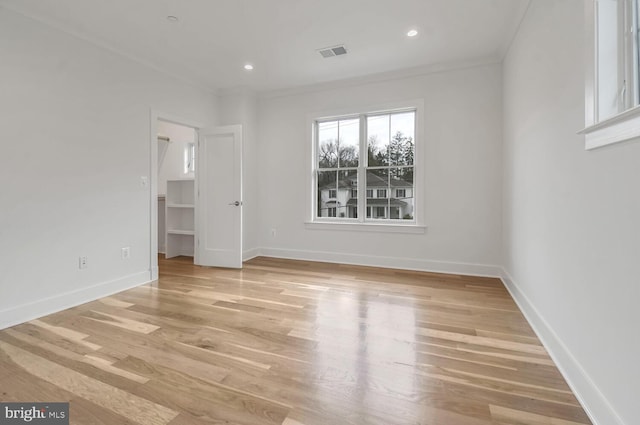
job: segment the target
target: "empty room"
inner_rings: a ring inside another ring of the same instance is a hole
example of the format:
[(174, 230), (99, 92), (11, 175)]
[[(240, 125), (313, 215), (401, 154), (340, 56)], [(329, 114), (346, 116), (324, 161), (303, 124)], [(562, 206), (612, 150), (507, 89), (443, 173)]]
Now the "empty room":
[(267, 425), (630, 425), (640, 424), (640, 307), (640, 72), (640, 0), (136, 0), (0, 0), (0, 398), (0, 424)]

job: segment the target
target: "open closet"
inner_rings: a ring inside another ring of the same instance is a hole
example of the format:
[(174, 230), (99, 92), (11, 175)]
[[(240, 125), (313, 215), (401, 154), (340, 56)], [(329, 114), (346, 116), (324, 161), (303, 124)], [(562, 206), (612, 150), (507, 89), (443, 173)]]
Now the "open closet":
[(178, 256), (194, 256), (195, 248), (195, 181), (196, 129), (169, 122), (158, 120), (158, 252), (164, 254), (167, 259)]

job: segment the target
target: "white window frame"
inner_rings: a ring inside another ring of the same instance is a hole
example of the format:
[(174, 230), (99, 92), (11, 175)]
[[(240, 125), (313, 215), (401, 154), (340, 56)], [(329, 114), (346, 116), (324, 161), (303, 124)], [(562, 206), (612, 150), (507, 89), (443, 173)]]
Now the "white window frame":
[[(406, 189), (402, 189), (398, 188), (396, 190), (396, 198), (402, 198), (406, 197)], [(402, 195), (399, 194), (402, 193)]]
[[(311, 135), (308, 152), (309, 163), (307, 184), (310, 201), (307, 205), (307, 215), (308, 219), (305, 223), (306, 229), (317, 230), (363, 231), (422, 234), (426, 232), (424, 197), (425, 164), (424, 155), (426, 141), (424, 135), (424, 99), (417, 99), (408, 101), (382, 104), (371, 107), (354, 108), (328, 111), (310, 114), (307, 120)], [(367, 121), (365, 117), (370, 115), (406, 112), (415, 110), (414, 157), (414, 209), (413, 220), (391, 219), (367, 219), (366, 208), (367, 195), (365, 158), (361, 157), (358, 169), (358, 195), (359, 205), (358, 218), (337, 218), (317, 217), (317, 140), (317, 122), (345, 119), (360, 117), (360, 152), (367, 152)]]
[(599, 102), (598, 75), (598, 27), (597, 4), (599, 0), (586, 1), (586, 22), (585, 27), (587, 59), (585, 86), (585, 128), (578, 133), (585, 135), (585, 149), (589, 150), (640, 137), (640, 79), (638, 71), (638, 48), (640, 43), (638, 29), (638, 16), (637, 9), (640, 4), (640, 0), (617, 0), (624, 5), (620, 9), (618, 19), (618, 27), (625, 33), (620, 36), (623, 45), (619, 45), (620, 55), (618, 68), (622, 73), (623, 86), (619, 90), (621, 110), (617, 115), (600, 120), (598, 108)]

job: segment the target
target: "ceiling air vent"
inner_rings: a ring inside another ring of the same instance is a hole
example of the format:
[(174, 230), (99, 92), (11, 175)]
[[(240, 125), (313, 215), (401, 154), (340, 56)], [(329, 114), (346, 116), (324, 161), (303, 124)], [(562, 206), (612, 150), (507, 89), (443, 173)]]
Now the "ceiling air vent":
[(347, 54), (347, 51), (344, 45), (341, 45), (337, 46), (320, 49), (318, 51), (323, 58), (327, 58)]

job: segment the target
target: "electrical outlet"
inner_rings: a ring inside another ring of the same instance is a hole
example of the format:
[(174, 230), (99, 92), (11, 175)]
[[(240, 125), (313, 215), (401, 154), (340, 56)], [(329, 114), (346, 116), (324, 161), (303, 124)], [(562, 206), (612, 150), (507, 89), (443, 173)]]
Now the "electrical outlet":
[(272, 228), (271, 231), (271, 237), (276, 237), (276, 228)]
[(131, 256), (130, 251), (130, 247), (123, 247), (121, 250), (121, 257), (123, 260), (130, 259)]
[(87, 262), (87, 257), (85, 256), (80, 256), (79, 259), (79, 269), (86, 269), (88, 265)]

